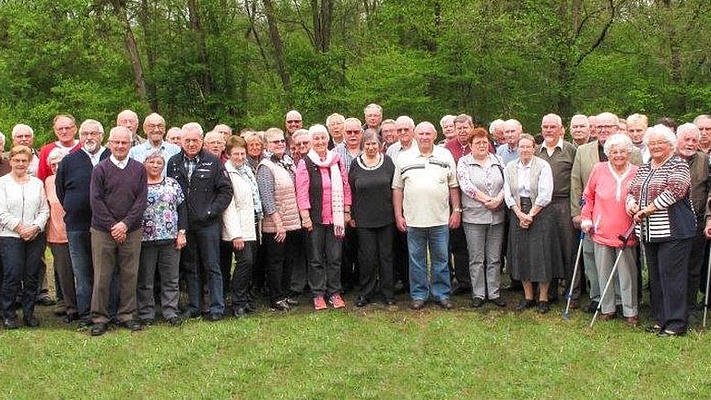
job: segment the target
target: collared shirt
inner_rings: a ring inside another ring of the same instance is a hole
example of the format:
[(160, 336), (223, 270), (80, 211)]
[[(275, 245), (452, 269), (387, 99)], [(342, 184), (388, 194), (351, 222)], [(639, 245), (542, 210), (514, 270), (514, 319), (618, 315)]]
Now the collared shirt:
[(403, 189), (403, 213), (408, 226), (421, 228), (445, 225), (448, 223), (450, 209), (449, 204), (450, 188), (458, 187), (456, 165), (450, 152), (446, 149), (435, 145), (430, 156), (423, 156), (416, 144), (410, 149), (400, 153), (397, 159), (392, 189)]
[(553, 198), (569, 198), (571, 189), (571, 175), (577, 149), (570, 142), (564, 142), (561, 138), (551, 151), (543, 145), (536, 151), (536, 155), (549, 163), (551, 168), (554, 181)]
[(87, 151), (82, 147), (82, 149), (81, 150), (85, 152), (88, 156), (91, 162), (93, 167), (97, 167), (96, 166), (101, 160), (101, 154), (105, 151), (105, 147), (102, 146), (93, 154)]
[(122, 160), (118, 160), (112, 153), (109, 158), (111, 162), (115, 165), (120, 169), (124, 169), (126, 167), (128, 160), (127, 158), (126, 158)]
[(149, 140), (131, 148), (129, 152), (129, 157), (144, 164), (146, 156), (154, 151), (160, 151), (161, 154), (164, 160), (164, 166), (162, 176), (166, 176), (168, 160), (174, 155), (179, 153), (182, 149), (178, 146), (163, 140), (158, 147), (154, 147)]
[(198, 156), (191, 158), (187, 157), (187, 155), (184, 155), (184, 161), (183, 159), (185, 169), (187, 172), (188, 180), (190, 180), (195, 169), (200, 161), (198, 157)]
[(511, 149), (509, 145), (505, 144), (497, 148), (496, 154), (503, 159), (504, 166), (505, 165), (512, 161), (518, 160), (519, 156), (517, 146)]
[(560, 148), (562, 151), (563, 147), (563, 139), (564, 138), (560, 137), (557, 143), (551, 148), (547, 147), (545, 140), (541, 145), (541, 150), (542, 152), (544, 148), (547, 153), (549, 157), (552, 156), (556, 148)]
[(339, 154), (344, 163), (346, 173), (348, 173), (350, 170), (351, 163), (362, 153), (362, 149), (358, 149), (357, 154), (353, 155), (352, 154), (347, 147), (346, 143), (343, 142), (337, 145), (336, 145), (333, 151)]

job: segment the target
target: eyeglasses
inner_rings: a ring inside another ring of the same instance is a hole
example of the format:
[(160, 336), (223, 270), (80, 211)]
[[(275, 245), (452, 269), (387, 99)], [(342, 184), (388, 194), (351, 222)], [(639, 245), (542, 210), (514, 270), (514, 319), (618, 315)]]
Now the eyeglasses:
[(270, 143), (277, 144), (281, 144), (285, 143), (285, 139), (280, 139), (276, 140), (273, 140), (269, 141)]
[(297, 124), (301, 122), (301, 120), (287, 120), (286, 123), (289, 124)]
[(80, 134), (80, 136), (101, 136), (102, 134), (102, 132), (96, 131), (82, 131)]
[(160, 128), (164, 128), (166, 126), (163, 124), (147, 124), (146, 123), (145, 128), (150, 129)]
[(309, 145), (309, 142), (307, 141), (303, 141), (305, 142), (298, 142), (294, 144), (297, 146), (305, 146)]
[(346, 134), (350, 134), (355, 135), (360, 133), (362, 131), (358, 130), (346, 130), (345, 132)]
[(618, 125), (599, 125), (598, 123), (597, 127), (601, 129), (607, 129), (618, 128)]

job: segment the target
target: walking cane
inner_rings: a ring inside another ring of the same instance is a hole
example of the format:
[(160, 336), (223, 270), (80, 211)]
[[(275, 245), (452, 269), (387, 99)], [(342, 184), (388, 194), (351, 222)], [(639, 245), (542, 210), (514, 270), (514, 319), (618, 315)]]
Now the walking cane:
[(579, 236), (579, 245), (571, 281), (570, 286), (568, 289), (567, 298), (567, 302), (566, 307), (562, 315), (562, 318), (567, 321), (569, 318), (569, 310), (572, 298), (572, 292), (579, 268), (580, 261), (583, 245), (584, 236), (585, 236), (584, 232), (581, 229)]
[(633, 222), (626, 232), (618, 237), (622, 242), (619, 248), (620, 251), (616, 258), (615, 262), (613, 265), (610, 275), (607, 280), (606, 284), (601, 294), (600, 301), (597, 307), (590, 324), (590, 328), (592, 328), (598, 315), (600, 312), (603, 304), (603, 300), (615, 274), (617, 268), (620, 260), (623, 254), (623, 252), (629, 239), (632, 235), (634, 231), (635, 223)]
[(707, 277), (705, 290), (704, 311), (702, 326), (705, 330), (706, 327), (707, 315), (709, 304), (709, 285), (711, 282), (711, 257), (710, 255), (709, 260), (707, 267)]

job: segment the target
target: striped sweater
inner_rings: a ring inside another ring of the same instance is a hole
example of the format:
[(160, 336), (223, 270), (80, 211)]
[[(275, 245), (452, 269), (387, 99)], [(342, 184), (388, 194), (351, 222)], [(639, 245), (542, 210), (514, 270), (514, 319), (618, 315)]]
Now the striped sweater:
[(691, 183), (689, 166), (686, 162), (677, 156), (672, 156), (658, 168), (653, 169), (650, 162), (640, 166), (636, 175), (631, 182), (627, 202), (636, 202), (641, 209), (653, 203), (657, 210), (646, 218), (636, 228), (638, 236), (647, 242), (659, 242), (689, 238), (695, 236), (696, 218), (689, 196)]

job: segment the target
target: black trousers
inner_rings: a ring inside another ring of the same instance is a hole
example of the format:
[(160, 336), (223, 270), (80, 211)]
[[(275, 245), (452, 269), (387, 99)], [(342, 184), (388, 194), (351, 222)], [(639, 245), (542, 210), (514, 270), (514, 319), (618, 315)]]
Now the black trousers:
[(469, 268), (469, 261), (466, 237), (462, 226), (455, 229), (450, 229), (449, 238), (449, 248), (450, 256), (448, 260), (450, 267), (450, 271), (453, 271), (459, 286), (466, 287), (471, 287), (471, 282)]
[(665, 329), (679, 333), (684, 331), (687, 327), (687, 300), (688, 264), (693, 238), (654, 243), (644, 242), (649, 270), (649, 279), (651, 295), (652, 317), (657, 323)]
[(359, 280), (360, 284), (360, 295), (369, 298), (373, 298), (379, 291), (385, 299), (390, 299), (394, 298), (394, 273), (393, 264), (394, 254), (393, 250), (394, 224), (390, 224), (385, 226), (376, 228), (356, 228), (358, 236), (359, 250), (358, 250), (360, 270)]

